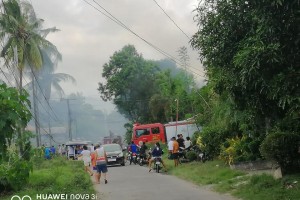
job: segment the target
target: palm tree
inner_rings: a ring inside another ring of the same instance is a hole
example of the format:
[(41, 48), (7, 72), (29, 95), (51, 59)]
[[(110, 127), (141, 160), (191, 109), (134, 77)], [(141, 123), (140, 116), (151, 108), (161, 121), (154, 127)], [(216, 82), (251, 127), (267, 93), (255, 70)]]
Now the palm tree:
[[(41, 87), (41, 91), (37, 91), (35, 96), (32, 98), (37, 97), (41, 97), (38, 99), (44, 99), (46, 104), (49, 104), (49, 100), (50, 100), (53, 89), (57, 92), (60, 97), (64, 96), (64, 91), (61, 86), (60, 82), (70, 81), (73, 83), (77, 82), (76, 81), (74, 77), (68, 74), (62, 73), (55, 73), (55, 71), (57, 67), (58, 62), (61, 61), (61, 56), (58, 52), (48, 51), (44, 49), (42, 49), (43, 62), (43, 66), (42, 69), (37, 72), (36, 73), (37, 81), (34, 80), (34, 79), (25, 86), (26, 89), (33, 91), (34, 87), (33, 88), (34, 82), (38, 82), (39, 86)], [(50, 116), (48, 114), (48, 128), (50, 135), (51, 133)], [(39, 134), (39, 142), (41, 145), (41, 138)]]
[[(45, 39), (41, 32), (41, 25), (43, 20), (36, 18), (34, 10), (31, 4), (25, 1), (10, 0), (2, 1), (2, 12), (3, 12), (0, 16), (0, 40), (4, 41), (4, 46), (1, 52), (1, 57), (4, 57), (6, 59), (5, 64), (9, 65), (11, 63), (15, 60), (15, 65), (19, 72), (19, 92), (22, 93), (23, 83), (23, 73), (25, 66), (30, 68), (33, 72), (33, 69), (41, 69), (43, 62), (41, 49), (57, 49), (54, 45)], [(22, 135), (21, 131), (18, 131), (18, 137), (20, 140)], [(23, 151), (22, 144), (20, 144), (20, 152), (22, 155)], [(20, 127), (21, 130), (25, 127)], [(47, 30), (44, 31), (47, 33)]]
[[(55, 73), (54, 74), (57, 63), (53, 62), (46, 62), (48, 66), (48, 67), (45, 66), (38, 74), (38, 81), (40, 84), (45, 99), (47, 104), (49, 104), (49, 101), (51, 97), (52, 90), (54, 89), (59, 95), (61, 98), (64, 94), (64, 91), (61, 86), (59, 82), (72, 81), (72, 84), (76, 82), (75, 78), (68, 74), (62, 73)], [(48, 130), (51, 135), (51, 131), (50, 116), (48, 116)]]

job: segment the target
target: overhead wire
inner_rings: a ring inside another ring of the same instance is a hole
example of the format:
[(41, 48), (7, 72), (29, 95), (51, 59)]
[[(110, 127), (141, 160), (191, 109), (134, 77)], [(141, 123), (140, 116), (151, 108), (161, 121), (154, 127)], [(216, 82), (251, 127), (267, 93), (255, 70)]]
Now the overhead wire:
[[(46, 129), (42, 127), (38, 121), (37, 126), (41, 129), (43, 129), (48, 136), (49, 134), (49, 136), (53, 141), (54, 142), (58, 144), (53, 138), (53, 136), (46, 130), (45, 130)], [(5, 62), (7, 63), (7, 67), (10, 72), (15, 77), (13, 78), (17, 79), (15, 74), (11, 68), (12, 68), (9, 63), (10, 62)], [(53, 120), (53, 118), (49, 112), (43, 105), (41, 101), (40, 102), (39, 98), (36, 98), (41, 105), (44, 109), (49, 115)], [(31, 112), (32, 117), (36, 120), (36, 118), (34, 114), (32, 113)], [(28, 82), (24, 76), (23, 79), (28, 85)], [(33, 98), (38, 96), (35, 95), (37, 94), (32, 93), (34, 94)], [(7, 60), (5, 57), (4, 59), (7, 61)], [(1, 71), (3, 70), (0, 67)], [(8, 81), (10, 80), (8, 79), (7, 79)]]
[[(39, 103), (42, 107), (49, 115), (51, 119), (57, 122), (58, 122), (63, 125), (61, 122), (61, 120), (55, 119), (53, 117), (48, 110), (49, 109), (46, 109), (44, 105), (40, 100), (37, 95), (38, 94), (33, 93), (33, 98), (36, 98)], [(14, 72), (13, 71), (13, 70), (9, 63), (8, 62), (7, 67), (10, 72), (14, 77), (16, 80), (17, 78)], [(26, 78), (24, 76), (23, 79), (26, 83), (27, 84), (29, 84)]]
[[(164, 51), (158, 47), (148, 41), (132, 30), (126, 26), (126, 25), (113, 15), (106, 9), (104, 7), (94, 0), (91, 0), (96, 4), (102, 9), (101, 11), (98, 7), (97, 9), (97, 7), (86, 0), (82, 0), (86, 3), (105, 16), (117, 24), (133, 34), (140, 39), (150, 46), (163, 55), (167, 57), (177, 64), (181, 65), (179, 60), (175, 57)], [(191, 72), (197, 75), (205, 78), (205, 75), (198, 74), (198, 73), (188, 69)], [(195, 70), (199, 70), (200, 69), (194, 68)], [(106, 13), (105, 13), (102, 11), (103, 9)], [(205, 74), (204, 72), (200, 71), (201, 72)]]
[[(40, 90), (44, 97), (47, 103), (55, 116), (59, 123), (59, 121), (60, 121), (54, 111), (49, 103), (46, 99), (45, 95), (44, 95), (42, 90), (39, 84), (37, 79), (34, 74), (32, 70), (32, 72), (35, 78), (37, 83), (39, 86)], [(9, 69), (10, 67), (12, 71), (11, 72), (17, 82), (17, 78), (14, 73), (12, 68), (7, 61), (6, 57), (4, 57), (5, 60), (8, 65), (7, 68)], [(55, 143), (57, 143), (53, 138), (51, 134), (46, 131), (43, 127), (42, 128), (38, 122), (38, 127), (43, 129)], [(10, 82), (5, 73), (2, 69), (0, 66), (0, 68), (3, 74), (6, 77), (7, 81), (12, 85), (10, 86), (14, 85)], [(34, 115), (31, 113), (33, 118), (36, 119)], [(39, 100), (38, 98), (37, 98), (41, 105), (43, 106), (43, 105)], [(4, 48), (3, 44), (1, 41), (2, 48)], [(26, 81), (28, 83), (25, 78), (24, 76), (24, 81)], [(51, 117), (50, 113), (48, 112), (49, 116)], [(46, 112), (48, 111), (45, 108), (44, 108)], [(4, 8), (6, 11), (5, 5)], [(31, 71), (32, 69), (30, 65)], [(1, 11), (2, 13), (2, 10)], [(9, 22), (10, 24), (10, 21)], [(30, 112), (30, 109), (29, 110)]]
[(166, 12), (158, 3), (156, 0), (153, 0), (155, 3), (164, 13), (173, 23), (190, 41), (191, 38), (180, 28), (177, 24)]
[(1, 67), (0, 68), (0, 69), (2, 73), (12, 88), (13, 85), (10, 80), (7, 76), (5, 72), (3, 71)]
[(35, 79), (37, 84), (40, 89), (40, 91), (44, 98), (47, 104), (53, 113), (55, 117), (58, 121), (58, 122), (61, 121), (57, 116), (55, 112), (47, 99), (44, 93), (43, 92), (42, 88), (39, 83), (38, 79), (35, 74), (31, 66), (30, 67), (31, 71)]
[[(40, 124), (41, 123), (37, 123), (38, 127), (44, 130), (47, 135), (49, 135), (50, 138), (51, 136), (51, 140), (56, 143), (59, 144), (59, 143), (55, 141), (50, 133), (46, 130), (44, 129), (46, 128), (41, 127)], [(4, 75), (8, 82), (9, 81), (12, 87), (13, 84), (10, 82), (9, 78), (5, 75), (5, 73), (2, 69), (1, 67), (0, 69)], [(31, 114), (34, 119), (36, 119), (34, 115), (33, 114), (32, 112)]]
[[(56, 119), (55, 121), (59, 122), (60, 121), (62, 120), (59, 120), (56, 114), (47, 100), (42, 90), (40, 84), (39, 86), (38, 80), (35, 76), (35, 73), (34, 75), (31, 65), (30, 67), (32, 72), (34, 76), (39, 87), (41, 92), (45, 99), (47, 103), (54, 115)], [(8, 68), (12, 66), (9, 65), (9, 62), (6, 61), (8, 60), (4, 57), (5, 60), (7, 64), (8, 63), (9, 66), (7, 66)], [(4, 47), (4, 46), (2, 42), (1, 43), (3, 49)], [(5, 6), (4, 5), (4, 10), (6, 10)], [(11, 68), (12, 70), (13, 73), (13, 68)], [(15, 79), (17, 80), (16, 76)], [(0, 11), (3, 12), (3, 10)], [(25, 81), (25, 76), (24, 79)], [(50, 113), (49, 115), (51, 116)], [(9, 22), (10, 24), (10, 21)]]
[[(108, 16), (100, 10), (96, 8), (96, 7), (89, 3), (85, 0), (83, 0), (93, 7), (102, 14), (104, 15), (113, 21), (127, 30), (142, 40), (150, 46), (162, 54), (170, 59), (177, 64), (178, 64), (183, 67), (185, 67), (179, 62), (181, 62), (180, 60), (168, 53), (159, 48), (146, 40), (126, 26), (126, 25), (114, 16), (106, 9), (97, 2), (95, 0), (91, 0), (95, 3), (102, 9), (112, 17), (110, 17)], [(195, 68), (188, 64), (189, 67), (195, 69), (193, 70), (197, 70), (200, 72), (205, 74), (206, 73), (204, 71), (197, 68)], [(189, 69), (187, 69), (191, 72), (197, 75), (205, 78), (205, 75), (204, 76), (197, 73)]]

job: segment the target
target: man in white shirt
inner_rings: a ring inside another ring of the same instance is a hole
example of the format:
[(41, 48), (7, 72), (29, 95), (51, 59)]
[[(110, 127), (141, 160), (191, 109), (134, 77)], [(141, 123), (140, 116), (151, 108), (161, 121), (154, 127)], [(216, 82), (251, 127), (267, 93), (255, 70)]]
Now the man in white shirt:
[(83, 148), (84, 149), (79, 156), (81, 157), (82, 155), (82, 159), (84, 163), (85, 171), (89, 172), (90, 176), (93, 176), (93, 173), (90, 168), (91, 160), (91, 153), (88, 149), (87, 151), (87, 146), (84, 145)]
[(190, 141), (190, 137), (186, 137), (186, 141), (185, 139), (184, 144), (186, 149), (190, 147), (192, 144), (191, 139)]

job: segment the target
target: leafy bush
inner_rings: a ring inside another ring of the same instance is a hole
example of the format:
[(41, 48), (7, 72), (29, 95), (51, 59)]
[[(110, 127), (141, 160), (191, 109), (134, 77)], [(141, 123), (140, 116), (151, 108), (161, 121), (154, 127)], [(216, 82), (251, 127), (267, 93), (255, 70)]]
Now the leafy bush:
[(260, 150), (263, 156), (268, 159), (276, 161), (280, 166), (282, 170), (284, 173), (292, 171), (298, 168), (299, 171), (300, 152), (299, 154), (299, 152), (300, 136), (295, 134), (290, 133), (286, 133), (279, 131), (274, 132), (276, 133), (270, 134), (268, 135), (262, 143)]
[(197, 159), (197, 154), (195, 152), (191, 151), (189, 152), (187, 152), (186, 156), (189, 161), (193, 161)]
[(238, 137), (227, 139), (225, 143), (221, 146), (221, 151), (219, 156), (221, 160), (225, 161), (225, 163), (230, 164), (232, 164), (236, 162), (248, 161), (252, 161), (257, 159), (261, 157), (257, 149), (260, 143), (259, 139), (255, 139), (245, 136), (244, 136), (240, 138)]
[(29, 174), (32, 170), (32, 163), (29, 161), (22, 159), (19, 158), (17, 154), (14, 154), (10, 155), (10, 161), (8, 162), (2, 162), (0, 165), (0, 189), (4, 191), (17, 190), (21, 189), (24, 184), (28, 182), (29, 178)]
[(198, 137), (197, 143), (200, 147), (202, 151), (203, 150), (213, 157), (219, 155), (221, 146), (226, 140), (230, 135), (230, 133), (219, 128), (214, 126), (210, 127), (209, 125), (209, 127), (205, 127), (201, 133), (201, 137)]

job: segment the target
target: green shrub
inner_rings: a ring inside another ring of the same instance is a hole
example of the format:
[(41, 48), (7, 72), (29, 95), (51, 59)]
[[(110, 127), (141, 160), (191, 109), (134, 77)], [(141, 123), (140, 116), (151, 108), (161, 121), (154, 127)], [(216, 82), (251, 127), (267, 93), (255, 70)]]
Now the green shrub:
[(192, 151), (189, 152), (188, 153), (187, 151), (186, 156), (189, 161), (193, 161), (197, 159), (197, 153), (196, 153)]
[[(203, 148), (202, 149), (210, 155), (214, 157), (219, 155), (221, 146), (226, 140), (228, 137), (229, 139), (232, 134), (227, 131), (225, 131), (220, 128), (213, 126), (209, 126), (204, 128), (200, 135)], [(201, 144), (197, 144), (200, 146), (201, 148)]]
[(275, 133), (268, 135), (262, 143), (260, 150), (263, 156), (268, 159), (276, 161), (280, 166), (282, 170), (284, 173), (293, 171), (298, 168), (299, 171), (299, 167), (300, 155), (298, 151), (300, 142), (300, 136), (295, 134), (280, 132), (281, 131), (276, 131)]
[(0, 189), (4, 191), (17, 190), (21, 189), (28, 181), (30, 172), (32, 171), (32, 163), (28, 161), (22, 159), (16, 158), (18, 159), (13, 159), (9, 162), (4, 162), (0, 164)]

